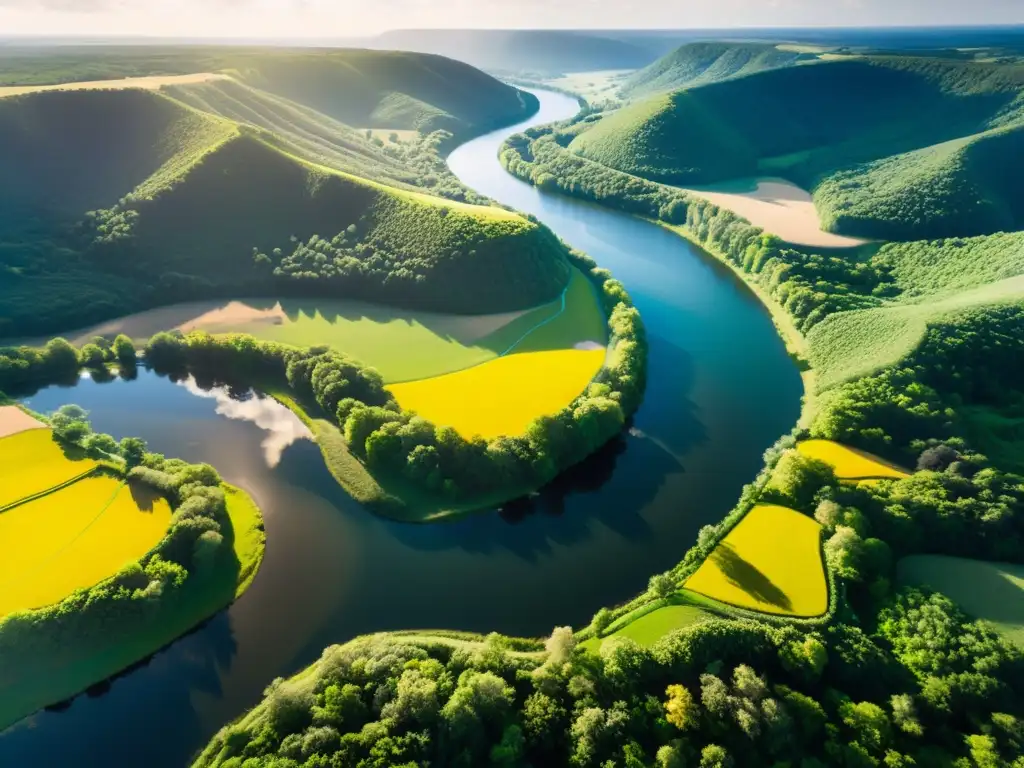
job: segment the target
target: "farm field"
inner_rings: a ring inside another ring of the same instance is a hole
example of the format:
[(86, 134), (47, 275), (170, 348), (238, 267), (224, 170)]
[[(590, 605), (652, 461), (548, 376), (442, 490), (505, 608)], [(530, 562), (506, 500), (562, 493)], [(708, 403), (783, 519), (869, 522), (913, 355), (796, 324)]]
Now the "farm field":
[(804, 456), (822, 461), (832, 466), (838, 478), (842, 480), (860, 480), (885, 478), (902, 479), (910, 476), (909, 473), (871, 454), (827, 440), (812, 439), (799, 442), (796, 449)]
[(557, 413), (584, 391), (603, 364), (606, 352), (603, 346), (596, 349), (576, 349), (529, 352), (508, 355), (466, 370), (429, 379), (392, 385), (387, 387), (402, 408), (416, 413), (439, 426), (449, 426), (467, 438), (479, 435), (486, 438), (523, 435), (530, 423), (540, 416)]
[(4, 482), (0, 484), (0, 510), (16, 502), (68, 482), (95, 470), (97, 463), (89, 459), (73, 460), (67, 456), (64, 449), (55, 442), (49, 429), (32, 429), (0, 439), (0, 466), (4, 467)]
[(613, 637), (621, 637), (630, 639), (645, 647), (651, 647), (670, 632), (690, 626), (696, 623), (713, 617), (713, 615), (698, 607), (689, 605), (666, 605), (639, 617), (603, 638), (595, 638), (582, 644), (586, 647), (592, 647), (596, 652), (604, 640)]
[(15, 406), (0, 406), (0, 438), (11, 436), (28, 430), (45, 428), (45, 425)]
[(810, 193), (784, 179), (766, 177), (739, 180), (721, 184), (683, 189), (688, 193), (704, 199), (733, 212), (765, 230), (792, 244), (830, 248), (847, 248), (860, 246), (869, 241), (824, 231), (821, 227), (818, 213)]
[(158, 90), (167, 86), (196, 84), (221, 79), (227, 79), (225, 75), (213, 73), (195, 73), (180, 75), (164, 75), (133, 77), (128, 78), (43, 85), (11, 86), (0, 87), (0, 98), (10, 97), (55, 90), (68, 91), (125, 89), (134, 88), (146, 90)]
[[(184, 303), (137, 313), (65, 335), (73, 344), (82, 345), (97, 335), (111, 336), (124, 333), (141, 345), (157, 332), (202, 330), (213, 334), (246, 333), (261, 339), (302, 346), (328, 345), (377, 369), (388, 383), (425, 379), (473, 367), (510, 352), (568, 349), (586, 341), (604, 342), (606, 322), (591, 282), (578, 269), (573, 269), (563, 298), (529, 310), (483, 315), (465, 315), (414, 311), (357, 301), (252, 299)], [(28, 342), (38, 346), (46, 339), (35, 339)]]
[(777, 615), (812, 617), (824, 614), (828, 606), (828, 592), (820, 546), (820, 527), (814, 520), (788, 508), (760, 503), (725, 537), (704, 563), (684, 584), (686, 589), (732, 606)]
[(901, 559), (897, 566), (897, 577), (900, 584), (927, 587), (944, 594), (955, 602), (968, 614), (991, 623), (998, 632), (1015, 645), (1024, 648), (1024, 566), (1005, 563), (993, 563), (963, 558), (933, 555), (915, 555)]
[(14, 611), (44, 607), (58, 602), (76, 590), (94, 585), (117, 572), (123, 566), (142, 557), (162, 539), (167, 530), (171, 514), (168, 502), (145, 488), (126, 485), (113, 478), (101, 475), (82, 479), (72, 485), (0, 514), (0, 547), (6, 554), (0, 565), (0, 618)]

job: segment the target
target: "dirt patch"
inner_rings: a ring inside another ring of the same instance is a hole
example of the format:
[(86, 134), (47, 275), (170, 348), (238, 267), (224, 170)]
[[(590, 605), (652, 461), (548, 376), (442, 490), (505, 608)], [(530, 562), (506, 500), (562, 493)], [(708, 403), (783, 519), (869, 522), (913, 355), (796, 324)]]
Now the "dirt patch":
[(196, 73), (184, 75), (167, 75), (126, 78), (116, 80), (90, 81), (49, 85), (0, 87), (0, 98), (54, 90), (103, 90), (136, 88), (150, 90), (158, 90), (165, 86), (194, 84), (229, 78), (225, 75), (213, 73)]
[(822, 231), (812, 197), (808, 192), (785, 180), (776, 178), (761, 178), (699, 188), (687, 188), (683, 190), (733, 212), (754, 224), (792, 244), (833, 248), (855, 247), (865, 244), (867, 240), (839, 235)]
[(46, 428), (47, 426), (15, 406), (0, 406), (0, 438), (6, 437), (30, 430)]

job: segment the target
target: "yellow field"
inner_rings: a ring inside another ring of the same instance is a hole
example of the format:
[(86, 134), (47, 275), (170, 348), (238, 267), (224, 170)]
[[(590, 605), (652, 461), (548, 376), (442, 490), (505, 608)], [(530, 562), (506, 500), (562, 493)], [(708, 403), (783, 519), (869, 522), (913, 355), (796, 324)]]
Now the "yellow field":
[(77, 589), (91, 586), (112, 575), (129, 562), (137, 560), (153, 548), (166, 534), (171, 515), (170, 504), (147, 489), (130, 487), (109, 476), (99, 475), (83, 479), (66, 488), (0, 514), (0, 550), (5, 554), (0, 560), (0, 617), (16, 610), (36, 608), (59, 602)]
[(404, 410), (413, 411), (439, 426), (450, 426), (467, 438), (479, 435), (488, 439), (500, 436), (516, 436), (524, 434), (530, 423), (540, 416), (557, 413), (583, 392), (602, 366), (605, 358), (604, 348), (585, 350), (555, 350), (508, 355), (469, 369), (433, 378), (393, 385), (387, 387)]
[(796, 447), (805, 456), (823, 461), (833, 467), (837, 477), (844, 480), (853, 480), (887, 478), (903, 479), (910, 476), (909, 474), (878, 457), (831, 441), (814, 439), (801, 442)]
[(828, 604), (828, 591), (820, 547), (820, 527), (814, 520), (786, 507), (762, 504), (755, 506), (739, 524), (729, 533), (697, 571), (684, 583), (687, 589), (733, 606), (771, 614), (810, 617), (825, 614)]
[(0, 439), (0, 468), (2, 475), (0, 486), (0, 509), (12, 503), (66, 482), (95, 468), (97, 463), (91, 460), (72, 461), (66, 458), (63, 451), (53, 440), (50, 429), (33, 429)]

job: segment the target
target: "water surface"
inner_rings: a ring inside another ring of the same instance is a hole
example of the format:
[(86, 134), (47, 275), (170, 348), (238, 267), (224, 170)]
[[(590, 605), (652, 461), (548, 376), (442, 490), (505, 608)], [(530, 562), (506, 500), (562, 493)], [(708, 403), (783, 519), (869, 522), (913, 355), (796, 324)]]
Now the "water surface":
[(541, 93), (542, 111), (527, 123), (473, 140), (452, 154), (450, 165), (469, 186), (542, 220), (571, 245), (587, 252), (624, 282), (644, 317), (650, 341), (650, 381), (646, 399), (629, 432), (546, 491), (537, 502), (484, 513), (454, 523), (419, 526), (394, 523), (373, 516), (345, 495), (329, 475), (315, 446), (288, 415), (247, 393), (205, 392), (142, 371), (136, 381), (83, 382), (73, 389), (50, 388), (27, 401), (41, 412), (75, 401), (90, 410), (95, 427), (116, 436), (139, 435), (160, 453), (214, 464), (226, 479), (251, 491), (264, 511), (268, 538), (266, 560), (251, 590), (230, 609), (93, 696), (81, 696), (62, 712), (42, 712), (0, 734), (0, 766), (182, 766), (220, 727), (255, 704), (273, 677), (291, 675), (317, 658), (324, 646), (378, 630), (438, 627), (542, 636), (557, 625), (585, 623), (599, 607), (628, 599), (643, 588), (652, 573), (672, 567), (693, 542), (699, 526), (720, 520), (761, 466), (761, 453), (798, 418), (801, 383), (764, 309), (730, 272), (658, 226), (585, 203), (539, 191), (507, 175), (497, 163), (497, 148), (511, 132), (573, 114), (576, 102), (561, 95)]

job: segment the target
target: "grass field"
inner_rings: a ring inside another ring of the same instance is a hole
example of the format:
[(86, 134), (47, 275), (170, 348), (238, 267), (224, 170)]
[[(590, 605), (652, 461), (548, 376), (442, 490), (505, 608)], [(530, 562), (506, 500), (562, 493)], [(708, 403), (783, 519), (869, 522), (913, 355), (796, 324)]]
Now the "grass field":
[(825, 390), (847, 381), (874, 373), (896, 363), (916, 349), (925, 334), (928, 324), (961, 310), (979, 307), (1016, 303), (1024, 299), (1024, 274), (955, 293), (918, 299), (911, 303), (895, 303), (877, 308), (837, 313), (815, 326), (807, 336), (810, 362), (818, 372), (818, 390)]
[(900, 479), (909, 477), (909, 473), (871, 454), (827, 440), (813, 439), (799, 442), (796, 449), (805, 456), (822, 461), (831, 466), (840, 480), (858, 480), (888, 478)]
[(902, 559), (897, 565), (897, 577), (901, 584), (927, 587), (943, 593), (959, 605), (968, 614), (991, 623), (999, 633), (1019, 647), (1024, 648), (1024, 566), (1016, 564), (994, 563), (954, 557), (931, 555), (917, 555)]
[(67, 487), (0, 514), (0, 549), (6, 553), (0, 564), (0, 617), (17, 610), (39, 608), (59, 602), (77, 589), (89, 587), (112, 575), (130, 562), (136, 561), (154, 547), (166, 533), (171, 514), (168, 502), (145, 487), (127, 485), (109, 476), (101, 475), (82, 479)]
[(684, 628), (713, 617), (713, 615), (698, 607), (690, 605), (667, 605), (643, 614), (629, 622), (625, 626), (603, 637), (596, 637), (584, 642), (581, 646), (597, 652), (604, 640), (613, 637), (622, 637), (630, 639), (645, 647), (651, 647), (663, 637), (673, 631)]
[(0, 486), (0, 511), (18, 501), (46, 491), (95, 470), (97, 462), (87, 459), (73, 460), (65, 454), (65, 450), (55, 442), (49, 429), (33, 429), (0, 439), (0, 465), (4, 470), (4, 478)]
[(72, 91), (87, 90), (105, 90), (135, 88), (147, 90), (157, 90), (169, 86), (201, 83), (219, 79), (225, 79), (224, 75), (212, 73), (196, 73), (194, 74), (147, 76), (109, 80), (89, 81), (47, 85), (13, 86), (0, 87), (0, 98), (23, 95), (40, 92), (56, 90)]
[(595, 349), (528, 352), (509, 355), (466, 370), (429, 379), (392, 385), (387, 388), (405, 410), (413, 411), (439, 426), (450, 426), (467, 438), (479, 435), (485, 438), (522, 435), (533, 420), (540, 416), (557, 413), (583, 392), (605, 362), (605, 348)]
[(761, 504), (754, 507), (747, 515), (723, 540), (699, 569), (685, 583), (686, 589), (728, 605), (770, 614), (809, 617), (823, 615), (828, 608), (828, 592), (820, 545), (820, 526), (812, 519), (785, 507)]

